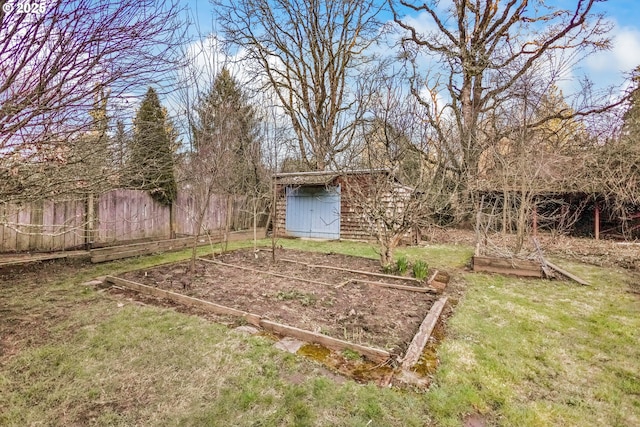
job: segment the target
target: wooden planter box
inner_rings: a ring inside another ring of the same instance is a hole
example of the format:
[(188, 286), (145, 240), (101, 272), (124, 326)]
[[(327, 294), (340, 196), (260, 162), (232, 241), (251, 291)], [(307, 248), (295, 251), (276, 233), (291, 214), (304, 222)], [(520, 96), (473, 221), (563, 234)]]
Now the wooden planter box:
[(472, 258), (473, 266), (473, 271), (480, 272), (498, 273), (523, 277), (533, 277), (540, 278), (544, 277), (541, 263), (532, 261), (511, 259), (487, 256), (475, 256)]

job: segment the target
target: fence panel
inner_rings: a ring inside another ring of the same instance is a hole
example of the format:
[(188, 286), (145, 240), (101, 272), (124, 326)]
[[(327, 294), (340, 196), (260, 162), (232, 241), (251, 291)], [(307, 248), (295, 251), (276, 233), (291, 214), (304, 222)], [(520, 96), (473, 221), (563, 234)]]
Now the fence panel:
[(77, 248), (84, 244), (85, 220), (85, 211), (84, 200), (63, 200), (61, 201), (38, 201), (22, 204), (4, 203), (0, 204), (0, 252), (33, 251), (50, 251)]
[[(143, 190), (116, 189), (97, 196), (67, 200), (47, 200), (21, 204), (0, 203), (0, 252), (35, 251), (57, 251), (81, 248), (87, 243), (102, 245), (125, 241), (158, 238), (170, 238), (170, 208), (155, 201)], [(250, 229), (253, 225), (251, 201), (248, 197), (212, 195), (205, 213), (202, 229), (211, 231), (224, 229), (229, 217), (231, 230)], [(175, 232), (179, 235), (195, 235), (198, 208), (195, 197), (190, 191), (184, 189), (179, 192), (174, 208)], [(87, 204), (92, 202), (94, 209), (94, 218), (91, 225), (87, 212)], [(264, 226), (264, 217), (258, 220), (258, 226)], [(260, 204), (259, 213), (265, 208)]]
[(161, 204), (152, 199), (145, 191), (125, 189), (119, 189), (110, 191), (99, 196), (97, 204), (97, 229), (95, 233), (94, 243), (101, 244), (123, 241), (153, 238), (170, 238), (170, 232), (169, 220), (170, 212), (169, 207)]

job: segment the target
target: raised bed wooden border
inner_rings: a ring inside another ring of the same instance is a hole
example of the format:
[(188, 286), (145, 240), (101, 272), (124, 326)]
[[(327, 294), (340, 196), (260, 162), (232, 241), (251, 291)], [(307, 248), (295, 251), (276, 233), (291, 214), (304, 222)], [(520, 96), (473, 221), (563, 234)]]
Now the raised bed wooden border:
[(473, 257), (473, 271), (478, 272), (486, 272), (513, 275), (524, 277), (532, 277), (543, 278), (543, 272), (541, 264), (538, 262), (529, 261), (486, 256), (479, 256), (477, 255)]
[(418, 361), (432, 333), (448, 300), (448, 297), (443, 297), (435, 302), (430, 309), (409, 346), (402, 361), (402, 369), (408, 370), (414, 366)]
[[(337, 285), (334, 285), (309, 279), (291, 276), (267, 271), (257, 270), (252, 268), (234, 265), (214, 260), (198, 257), (197, 260), (226, 267), (249, 271), (255, 273), (290, 279), (319, 285), (329, 287), (339, 288), (351, 283), (362, 283), (382, 287), (408, 291), (422, 293), (437, 293), (437, 290), (431, 287), (410, 286), (379, 282), (360, 279), (350, 279)], [(342, 271), (358, 274), (365, 274), (367, 273), (356, 270), (351, 270), (342, 268), (338, 268)], [(336, 267), (325, 266), (321, 265), (316, 265), (304, 264), (316, 268), (338, 269)], [(388, 277), (396, 278), (393, 275)]]

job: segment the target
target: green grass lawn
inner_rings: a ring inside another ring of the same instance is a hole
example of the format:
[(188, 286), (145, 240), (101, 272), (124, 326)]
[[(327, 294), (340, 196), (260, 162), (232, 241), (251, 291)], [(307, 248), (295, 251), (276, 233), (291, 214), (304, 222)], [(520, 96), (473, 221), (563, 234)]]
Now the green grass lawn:
[[(42, 264), (51, 273), (35, 281), (30, 275), (0, 278), (0, 328), (3, 351), (0, 355), (0, 425), (17, 426), (29, 425), (296, 426), (425, 426), (460, 426), (467, 414), (480, 414), (488, 425), (521, 426), (640, 426), (640, 297), (627, 291), (630, 277), (626, 272), (563, 262), (564, 266), (594, 284), (588, 288), (569, 282), (515, 279), (496, 275), (473, 274), (462, 270), (472, 253), (469, 247), (435, 245), (424, 248), (402, 248), (397, 252), (412, 261), (423, 258), (431, 267), (448, 269), (464, 293), (448, 321), (446, 338), (439, 349), (441, 363), (429, 391), (404, 390), (330, 380), (316, 362), (276, 350), (268, 337), (242, 335), (225, 326), (168, 309), (144, 305), (79, 285), (88, 279), (188, 257), (188, 251), (87, 266), (56, 273), (54, 264)], [(285, 247), (346, 253), (376, 258), (377, 254), (369, 244), (282, 240), (277, 243)]]

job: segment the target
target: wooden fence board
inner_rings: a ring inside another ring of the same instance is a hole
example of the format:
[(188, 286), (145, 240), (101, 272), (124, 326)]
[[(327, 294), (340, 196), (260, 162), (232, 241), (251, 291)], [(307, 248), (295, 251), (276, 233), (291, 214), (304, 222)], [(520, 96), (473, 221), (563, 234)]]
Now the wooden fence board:
[(54, 202), (53, 207), (53, 218), (52, 225), (53, 235), (52, 240), (53, 250), (63, 250), (65, 247), (64, 242), (63, 225), (65, 218), (65, 210), (64, 205), (58, 202)]
[[(7, 227), (1, 226), (0, 227), (0, 252), (2, 252), (5, 246), (5, 228)], [(4, 203), (0, 203), (0, 224), (5, 215), (6, 206)]]
[[(145, 191), (125, 189), (118, 189), (94, 197), (95, 208), (93, 229), (88, 229), (86, 211), (87, 201), (81, 198), (74, 200), (45, 200), (20, 205), (5, 203), (0, 204), (0, 252), (68, 250), (81, 247), (90, 240), (94, 244), (101, 245), (123, 241), (143, 239), (168, 239), (170, 235), (170, 207), (157, 203)], [(192, 235), (195, 230), (195, 202), (193, 196), (185, 191), (181, 191), (176, 202), (175, 210), (176, 234), (181, 235)], [(203, 228), (212, 231), (223, 229), (226, 223), (227, 209), (226, 198), (221, 196), (212, 196)], [(240, 198), (230, 205), (233, 213), (240, 217), (232, 222), (232, 229), (239, 229), (242, 222), (251, 225), (250, 216), (241, 204), (246, 201)]]
[[(30, 223), (31, 215), (31, 205), (25, 205), (25, 208), (18, 211), (17, 220), (17, 224), (16, 228), (21, 231), (25, 229), (26, 225)], [(29, 240), (28, 229), (27, 233), (19, 232), (17, 235), (16, 247), (17, 251), (29, 251)]]
[(54, 238), (54, 207), (55, 203), (51, 201), (43, 201), (42, 224), (42, 239), (40, 248), (45, 251), (50, 251), (54, 250), (54, 244), (53, 246)]

